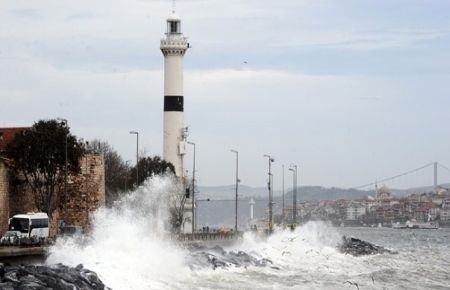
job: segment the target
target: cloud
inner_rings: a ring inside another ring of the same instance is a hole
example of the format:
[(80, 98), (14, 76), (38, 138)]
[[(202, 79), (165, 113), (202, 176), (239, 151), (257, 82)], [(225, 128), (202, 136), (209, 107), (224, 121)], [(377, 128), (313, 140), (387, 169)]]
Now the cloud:
[(26, 8), (21, 8), (17, 9), (13, 9), (9, 12), (19, 17), (28, 18), (38, 18), (39, 16), (39, 14), (36, 9)]
[[(193, 43), (185, 62), (185, 93), (186, 123), (191, 129), (191, 138), (198, 143), (199, 174), (205, 184), (227, 184), (232, 173), (234, 158), (227, 156), (229, 148), (238, 148), (242, 154), (242, 178), (249, 184), (258, 185), (265, 184), (266, 166), (261, 154), (270, 153), (277, 157), (277, 164), (295, 162), (302, 163), (302, 179), (304, 183), (349, 186), (371, 179), (377, 169), (395, 166), (401, 163), (417, 164), (437, 159), (444, 164), (450, 142), (443, 132), (448, 121), (449, 69), (444, 59), (448, 58), (448, 32), (445, 18), (417, 22), (414, 13), (408, 12), (376, 12), (370, 5), (388, 6), (389, 0), (375, 5), (373, 1), (280, 1), (231, 1), (215, 0), (211, 1), (180, 1), (178, 7), (183, 19), (183, 29)], [(86, 139), (99, 138), (107, 140), (128, 160), (134, 157), (134, 142), (127, 133), (131, 130), (140, 130), (144, 146), (153, 154), (162, 152), (163, 58), (159, 50), (159, 39), (164, 36), (165, 18), (170, 8), (168, 1), (65, 1), (61, 0), (31, 1), (3, 1), (0, 16), (0, 111), (3, 125), (28, 125), (41, 118), (66, 117), (77, 135)], [(408, 55), (407, 50), (415, 47), (418, 52)], [(372, 74), (379, 66), (385, 69)]]
[(373, 50), (408, 47), (417, 43), (433, 41), (442, 38), (448, 37), (449, 35), (448, 31), (429, 31), (414, 30), (410, 31), (382, 31), (384, 32), (363, 31), (353, 32), (333, 31), (311, 35), (307, 35), (294, 40), (275, 42), (274, 47), (306, 47), (310, 46), (327, 47), (331, 47), (343, 49), (358, 50)]

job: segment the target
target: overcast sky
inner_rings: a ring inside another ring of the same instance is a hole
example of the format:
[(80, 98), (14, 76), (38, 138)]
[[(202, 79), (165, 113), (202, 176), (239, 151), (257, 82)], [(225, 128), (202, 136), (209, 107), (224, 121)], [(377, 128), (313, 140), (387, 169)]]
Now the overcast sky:
[[(281, 164), (300, 164), (300, 184), (348, 187), (366, 183), (435, 161), (450, 166), (450, 0), (398, 0), (179, 0), (175, 7), (182, 20), (182, 29), (192, 45), (185, 58), (185, 123), (190, 127), (190, 139), (197, 143), (197, 163), (199, 183), (203, 185), (221, 185), (234, 183), (234, 157), (230, 148), (240, 151), (240, 177), (245, 185), (266, 186), (267, 160), (261, 156), (268, 153), (274, 155), (275, 187), (281, 187)], [(42, 118), (65, 117), (77, 137), (88, 139), (99, 138), (109, 142), (126, 160), (135, 158), (135, 137), (127, 132), (137, 130), (141, 135), (141, 147), (149, 154), (162, 154), (163, 84), (163, 57), (159, 49), (159, 41), (164, 35), (166, 18), (172, 7), (171, 1), (101, 0), (44, 0), (38, 1), (0, 0), (0, 126), (27, 126)], [(396, 187), (432, 184), (431, 170), (411, 178)], [(441, 173), (441, 181), (450, 181), (450, 174)], [(292, 176), (286, 170), (286, 185)], [(191, 167), (191, 155), (185, 162)]]

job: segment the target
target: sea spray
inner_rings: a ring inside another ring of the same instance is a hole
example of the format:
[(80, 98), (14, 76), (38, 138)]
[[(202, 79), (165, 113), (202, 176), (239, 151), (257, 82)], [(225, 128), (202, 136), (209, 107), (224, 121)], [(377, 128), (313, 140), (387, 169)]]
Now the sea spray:
[[(180, 189), (172, 176), (154, 176), (135, 191), (126, 195), (111, 208), (100, 209), (92, 215), (92, 229), (88, 236), (82, 239), (72, 238), (59, 239), (51, 249), (47, 260), (48, 264), (62, 263), (71, 266), (83, 264), (85, 268), (95, 271), (106, 285), (114, 289), (243, 289), (304, 288), (338, 288), (347, 280), (361, 275), (370, 275), (374, 270), (369, 262), (371, 258), (357, 258), (340, 253), (337, 248), (343, 237), (336, 229), (323, 222), (309, 222), (292, 231), (278, 228), (273, 235), (265, 238), (259, 238), (252, 233), (246, 233), (242, 241), (224, 249), (228, 254), (222, 256), (238, 262), (225, 267), (193, 267), (193, 264), (201, 265), (190, 250), (172, 240), (169, 230), (169, 211), (168, 196)], [(256, 261), (249, 263), (241, 263), (242, 259)], [(240, 256), (240, 261), (232, 252)], [(379, 265), (376, 270), (384, 267)]]
[[(305, 289), (318, 288), (319, 284), (326, 285), (338, 285), (348, 279), (349, 274), (353, 275), (362, 271), (368, 266), (363, 259), (356, 259), (351, 256), (340, 253), (338, 247), (342, 242), (342, 236), (331, 224), (324, 222), (309, 222), (296, 228), (295, 230), (276, 228), (273, 234), (267, 237), (250, 232), (245, 233), (243, 240), (230, 247), (225, 247), (223, 251), (237, 253), (242, 252), (259, 261), (268, 261), (262, 268), (260, 262), (252, 265), (244, 262), (240, 265), (232, 264), (228, 267), (218, 267), (198, 269), (191, 276), (190, 284), (203, 285), (203, 289), (230, 289), (230, 284), (240, 289), (290, 289)], [(220, 258), (225, 257), (224, 262), (229, 258), (229, 254), (217, 256)], [(345, 289), (343, 286), (337, 289)], [(213, 250), (212, 254), (217, 255)]]
[(169, 218), (168, 203), (168, 196), (174, 191), (180, 190), (173, 177), (167, 176), (153, 176), (135, 191), (126, 195), (111, 208), (104, 208), (95, 212), (92, 217), (92, 230), (84, 240), (73, 238), (58, 239), (51, 249), (47, 260), (48, 264), (62, 263), (75, 266), (81, 263), (87, 268), (96, 272), (105, 284), (114, 289), (149, 289), (174, 288), (180, 280), (184, 279), (188, 273), (184, 261), (185, 251), (174, 245), (168, 237), (168, 222)]
[(244, 236), (244, 242), (240, 245), (235, 245), (241, 250), (271, 259), (274, 264), (280, 267), (288, 267), (293, 264), (301, 262), (304, 264), (310, 257), (315, 256), (313, 262), (316, 264), (321, 257), (339, 254), (337, 247), (342, 241), (342, 235), (337, 232), (330, 224), (323, 222), (309, 222), (304, 225), (298, 227), (294, 230), (276, 228), (273, 234), (266, 238), (262, 239), (251, 232), (247, 232)]

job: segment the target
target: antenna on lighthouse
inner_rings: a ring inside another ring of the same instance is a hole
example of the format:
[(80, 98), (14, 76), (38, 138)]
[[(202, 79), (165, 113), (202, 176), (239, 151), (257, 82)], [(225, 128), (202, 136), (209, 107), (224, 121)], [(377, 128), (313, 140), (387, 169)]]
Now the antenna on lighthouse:
[(172, 3), (172, 13), (175, 13), (176, 9), (176, 0), (173, 0)]

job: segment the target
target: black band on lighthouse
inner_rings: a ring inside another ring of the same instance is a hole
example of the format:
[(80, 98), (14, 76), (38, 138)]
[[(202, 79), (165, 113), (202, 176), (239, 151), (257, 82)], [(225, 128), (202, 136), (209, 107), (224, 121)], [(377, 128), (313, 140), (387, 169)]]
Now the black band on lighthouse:
[(165, 96), (164, 99), (164, 111), (176, 111), (183, 112), (184, 108), (184, 101), (183, 96)]

